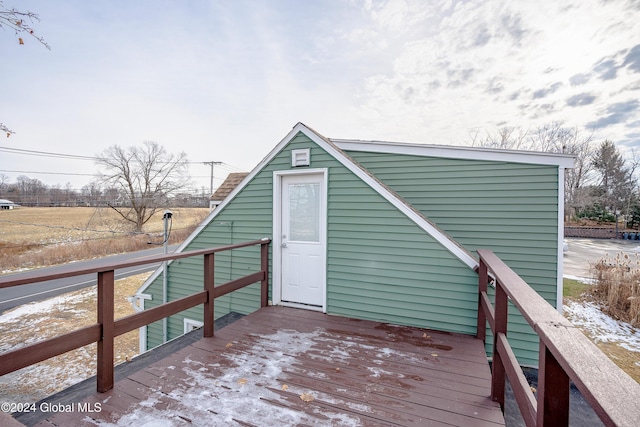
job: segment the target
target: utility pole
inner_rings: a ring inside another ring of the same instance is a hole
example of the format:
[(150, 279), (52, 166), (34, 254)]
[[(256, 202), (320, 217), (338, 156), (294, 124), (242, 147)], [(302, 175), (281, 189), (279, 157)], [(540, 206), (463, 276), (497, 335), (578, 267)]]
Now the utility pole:
[(210, 161), (208, 162), (203, 162), (203, 164), (212, 166), (211, 167), (210, 183), (210, 187), (209, 198), (213, 193), (213, 187), (214, 169), (214, 165), (220, 165), (224, 162), (220, 162)]
[[(169, 210), (165, 210), (163, 217), (164, 228), (163, 239), (163, 254), (167, 255), (168, 251), (169, 228), (168, 225), (169, 221), (172, 221), (172, 212)], [(164, 260), (162, 264), (163, 268), (163, 304), (166, 304), (168, 301), (168, 270), (167, 272), (168, 262)], [(163, 320), (163, 343), (166, 343), (168, 340), (168, 331), (167, 316)]]

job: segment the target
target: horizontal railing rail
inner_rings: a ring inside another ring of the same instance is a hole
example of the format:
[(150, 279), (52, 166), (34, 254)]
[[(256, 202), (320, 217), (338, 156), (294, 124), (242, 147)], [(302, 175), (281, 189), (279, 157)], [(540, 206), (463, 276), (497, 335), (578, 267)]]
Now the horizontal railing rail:
[[(208, 338), (214, 335), (214, 302), (216, 298), (257, 282), (261, 283), (260, 307), (268, 306), (268, 246), (271, 240), (265, 239), (218, 247), (143, 258), (119, 263), (104, 263), (88, 268), (66, 268), (53, 274), (48, 274), (44, 271), (36, 271), (14, 275), (0, 276), (0, 288), (16, 286), (60, 278), (71, 277), (91, 273), (97, 274), (97, 323), (5, 353), (0, 355), (0, 376), (4, 375), (92, 343), (97, 343), (97, 392), (106, 392), (114, 387), (114, 338), (118, 336), (201, 304), (204, 304), (203, 335)], [(115, 270), (128, 267), (185, 258), (195, 256), (204, 256), (204, 290), (182, 298), (115, 320), (114, 315), (114, 302)], [(260, 270), (215, 287), (214, 277), (216, 253), (257, 245), (261, 246), (260, 253), (261, 265)]]
[[(572, 381), (606, 426), (640, 426), (640, 385), (617, 366), (587, 338), (491, 251), (482, 249), (477, 251), (480, 258), (479, 271), (479, 292), (477, 336), (485, 341), (487, 322), (493, 334), (492, 398), (504, 407), (506, 378), (508, 378), (524, 421), (527, 426), (569, 426), (569, 394)], [(539, 361), (537, 397), (531, 389), (517, 360), (507, 338), (508, 304), (510, 300), (539, 336)], [(495, 308), (492, 304), (487, 292), (490, 279), (495, 285)]]

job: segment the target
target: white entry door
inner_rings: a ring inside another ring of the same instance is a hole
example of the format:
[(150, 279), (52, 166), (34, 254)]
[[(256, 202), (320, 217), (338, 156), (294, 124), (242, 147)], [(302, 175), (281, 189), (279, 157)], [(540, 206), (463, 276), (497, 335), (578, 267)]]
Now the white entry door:
[(282, 175), (281, 183), (280, 230), (281, 288), (281, 300), (282, 304), (304, 305), (312, 309), (323, 310), (325, 301), (326, 217), (326, 207), (325, 182), (323, 174), (302, 175), (295, 174), (291, 175)]

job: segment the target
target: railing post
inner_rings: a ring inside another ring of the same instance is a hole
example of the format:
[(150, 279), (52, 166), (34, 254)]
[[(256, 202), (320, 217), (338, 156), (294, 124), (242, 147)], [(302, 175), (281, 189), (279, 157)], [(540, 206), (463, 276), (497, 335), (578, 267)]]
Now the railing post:
[(493, 352), (492, 375), (492, 380), (491, 395), (493, 400), (498, 402), (504, 411), (506, 373), (502, 359), (499, 353), (497, 344), (499, 334), (507, 334), (508, 308), (508, 297), (499, 280), (496, 280), (495, 309), (495, 329), (493, 332)]
[(204, 318), (203, 333), (204, 337), (214, 337), (214, 307), (215, 299), (214, 295), (215, 277), (214, 275), (215, 269), (214, 253), (204, 254), (204, 288), (207, 292), (207, 301), (204, 305)]
[(101, 393), (112, 389), (114, 385), (114, 270), (108, 270), (110, 271), (98, 272), (97, 289), (97, 321), (101, 326), (102, 331), (100, 340), (97, 343), (97, 391)]
[(261, 307), (268, 307), (268, 285), (269, 267), (269, 263), (268, 254), (269, 246), (268, 241), (261, 243), (261, 270), (264, 274), (263, 278), (261, 282)]
[(540, 343), (539, 362), (537, 406), (537, 426), (552, 427), (569, 426), (570, 382), (568, 375), (560, 365), (541, 339)]
[(483, 308), (482, 301), (483, 291), (485, 294), (488, 290), (488, 275), (487, 266), (481, 256), (480, 259), (479, 268), (478, 272), (479, 278), (478, 301), (477, 329), (476, 336), (484, 342), (486, 339), (486, 314)]

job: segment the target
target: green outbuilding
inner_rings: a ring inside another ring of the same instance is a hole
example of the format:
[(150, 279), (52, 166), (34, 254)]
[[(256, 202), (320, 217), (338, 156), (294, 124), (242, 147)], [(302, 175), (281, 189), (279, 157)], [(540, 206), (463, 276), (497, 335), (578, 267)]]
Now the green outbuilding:
[[(335, 139), (327, 138), (299, 122), (211, 213), (177, 251), (207, 248), (267, 238), (272, 239), (269, 260), (270, 303), (321, 311), (329, 314), (475, 335), (478, 301), (477, 248), (491, 249), (555, 308), (561, 309), (564, 178), (565, 168), (572, 168), (574, 159), (566, 155), (466, 147)], [(166, 285), (162, 268), (155, 272), (137, 292), (137, 309), (149, 308), (202, 290), (203, 277), (202, 259), (186, 258), (173, 261), (167, 266)], [(153, 348), (202, 324), (202, 307), (196, 307), (141, 329), (140, 339), (141, 351)], [(259, 246), (216, 254), (215, 283), (224, 283), (260, 269)], [(509, 340), (522, 366), (537, 366), (538, 338), (514, 307), (509, 314)], [(261, 307), (259, 282), (215, 300), (215, 318), (232, 313), (247, 314)]]

